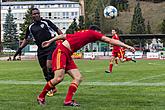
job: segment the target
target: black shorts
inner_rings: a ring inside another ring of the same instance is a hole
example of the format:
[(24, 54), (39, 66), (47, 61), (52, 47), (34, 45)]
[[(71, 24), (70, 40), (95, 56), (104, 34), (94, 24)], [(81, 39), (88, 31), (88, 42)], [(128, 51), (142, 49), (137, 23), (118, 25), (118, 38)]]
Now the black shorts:
[(52, 60), (52, 54), (55, 48), (54, 46), (53, 48), (49, 49), (42, 50), (38, 50), (37, 55), (39, 63), (41, 67), (42, 68), (46, 66), (47, 59), (48, 60)]

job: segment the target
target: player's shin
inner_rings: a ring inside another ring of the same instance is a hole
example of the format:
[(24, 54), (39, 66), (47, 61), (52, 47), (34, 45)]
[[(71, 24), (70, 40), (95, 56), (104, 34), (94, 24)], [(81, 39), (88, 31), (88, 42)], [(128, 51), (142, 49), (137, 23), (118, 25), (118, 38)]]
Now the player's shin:
[(64, 104), (70, 103), (72, 100), (72, 98), (76, 91), (78, 87), (78, 86), (79, 85), (74, 82), (72, 82), (69, 87), (68, 92), (66, 96), (66, 98), (64, 102)]
[(45, 98), (45, 96), (49, 90), (50, 91), (53, 87), (54, 89), (54, 86), (50, 80), (48, 83), (47, 81), (47, 83), (43, 89), (39, 96), (41, 98)]
[(110, 63), (109, 68), (110, 74), (112, 71), (113, 65), (114, 64)]

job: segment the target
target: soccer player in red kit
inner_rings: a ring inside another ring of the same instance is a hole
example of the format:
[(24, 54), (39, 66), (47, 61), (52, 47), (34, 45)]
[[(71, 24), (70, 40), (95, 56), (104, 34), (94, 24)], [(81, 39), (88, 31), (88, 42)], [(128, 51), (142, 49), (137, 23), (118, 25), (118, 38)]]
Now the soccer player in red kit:
[[(118, 64), (117, 59), (118, 57), (120, 61), (123, 62), (132, 60), (132, 61), (136, 62), (134, 59), (125, 57), (124, 54), (125, 56), (125, 48), (122, 48), (119, 46), (114, 45), (113, 48), (112, 52), (112, 56), (110, 58), (109, 70), (107, 72), (107, 70), (104, 72), (108, 73), (112, 73), (113, 63), (115, 60), (116, 64)], [(112, 36), (113, 34), (112, 39), (119, 40), (120, 40), (119, 36), (117, 35), (117, 31), (114, 29), (112, 29)]]
[(120, 53), (119, 52), (118, 56), (121, 62), (125, 62), (130, 61), (136, 62), (136, 60), (132, 58), (127, 58), (125, 55), (126, 48), (122, 47), (121, 46)]
[[(114, 60), (117, 64), (117, 59), (116, 58), (120, 55), (120, 51), (121, 47), (117, 45), (114, 45), (113, 48), (112, 52), (112, 56), (110, 58), (109, 71), (106, 70), (105, 72), (108, 73), (112, 73), (113, 64)], [(114, 29), (113, 28), (111, 34), (112, 32), (112, 39), (119, 40), (120, 40), (118, 35), (117, 34), (116, 30)]]
[(64, 106), (80, 106), (80, 104), (79, 104), (74, 100), (72, 98), (76, 91), (79, 85), (82, 80), (82, 75), (81, 75), (79, 70), (71, 57), (71, 55), (82, 47), (89, 43), (97, 41), (100, 41), (108, 43), (108, 44), (117, 45), (128, 48), (129, 49), (132, 51), (134, 51), (136, 50), (132, 47), (123, 43), (118, 40), (116, 40), (109, 38), (105, 36), (99, 32), (97, 32), (101, 30), (96, 26), (90, 26), (88, 30), (84, 30), (73, 34), (66, 34), (60, 35), (48, 41), (43, 42), (42, 45), (43, 47), (47, 47), (48, 46), (53, 42), (57, 40), (65, 40), (62, 44), (58, 45), (53, 54), (52, 59), (52, 66), (54, 73), (54, 78), (48, 82), (47, 83), (37, 98), (37, 100), (40, 105), (44, 105), (45, 103), (45, 96), (48, 91), (52, 88), (58, 84), (64, 79), (65, 73), (66, 73), (71, 76), (73, 80), (72, 81), (69, 87), (66, 97), (64, 101)]

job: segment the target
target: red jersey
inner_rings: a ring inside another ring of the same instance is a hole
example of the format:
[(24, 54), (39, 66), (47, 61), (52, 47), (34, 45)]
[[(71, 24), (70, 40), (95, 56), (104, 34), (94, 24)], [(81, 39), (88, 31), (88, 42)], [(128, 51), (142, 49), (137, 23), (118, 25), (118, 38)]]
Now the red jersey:
[(89, 43), (94, 42), (101, 39), (104, 35), (98, 32), (91, 30), (84, 30), (82, 31), (77, 32), (74, 34), (67, 34), (66, 36), (66, 40), (69, 42), (72, 52), (76, 52), (78, 50), (82, 47)]
[[(120, 46), (115, 46), (114, 44), (113, 49), (114, 50), (112, 51), (117, 52), (120, 50)], [(119, 36), (116, 34), (113, 36), (112, 37), (113, 39), (118, 40), (119, 40)]]

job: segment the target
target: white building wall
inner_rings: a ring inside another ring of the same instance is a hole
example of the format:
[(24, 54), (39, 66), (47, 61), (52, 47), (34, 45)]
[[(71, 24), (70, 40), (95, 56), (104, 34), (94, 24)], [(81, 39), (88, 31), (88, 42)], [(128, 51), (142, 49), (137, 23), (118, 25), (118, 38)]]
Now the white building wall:
[(3, 2), (1, 6), (1, 37), (3, 42), (3, 23), (4, 25), (6, 15), (8, 12), (9, 7), (11, 7), (12, 13), (15, 19), (15, 23), (17, 24), (17, 29), (19, 34), (21, 32), (20, 29), (20, 23), (21, 25), (24, 21), (24, 16), (27, 11), (31, 6), (30, 4), (35, 4), (34, 7), (38, 8), (40, 11), (41, 17), (45, 18), (43, 19), (48, 19), (52, 21), (55, 25), (56, 24), (64, 33), (66, 30), (72, 22), (73, 20), (73, 18), (77, 18), (77, 20), (78, 22), (80, 7), (78, 2), (62, 1), (58, 0), (60, 1), (38, 1), (20, 2), (12, 2), (8, 3)]

